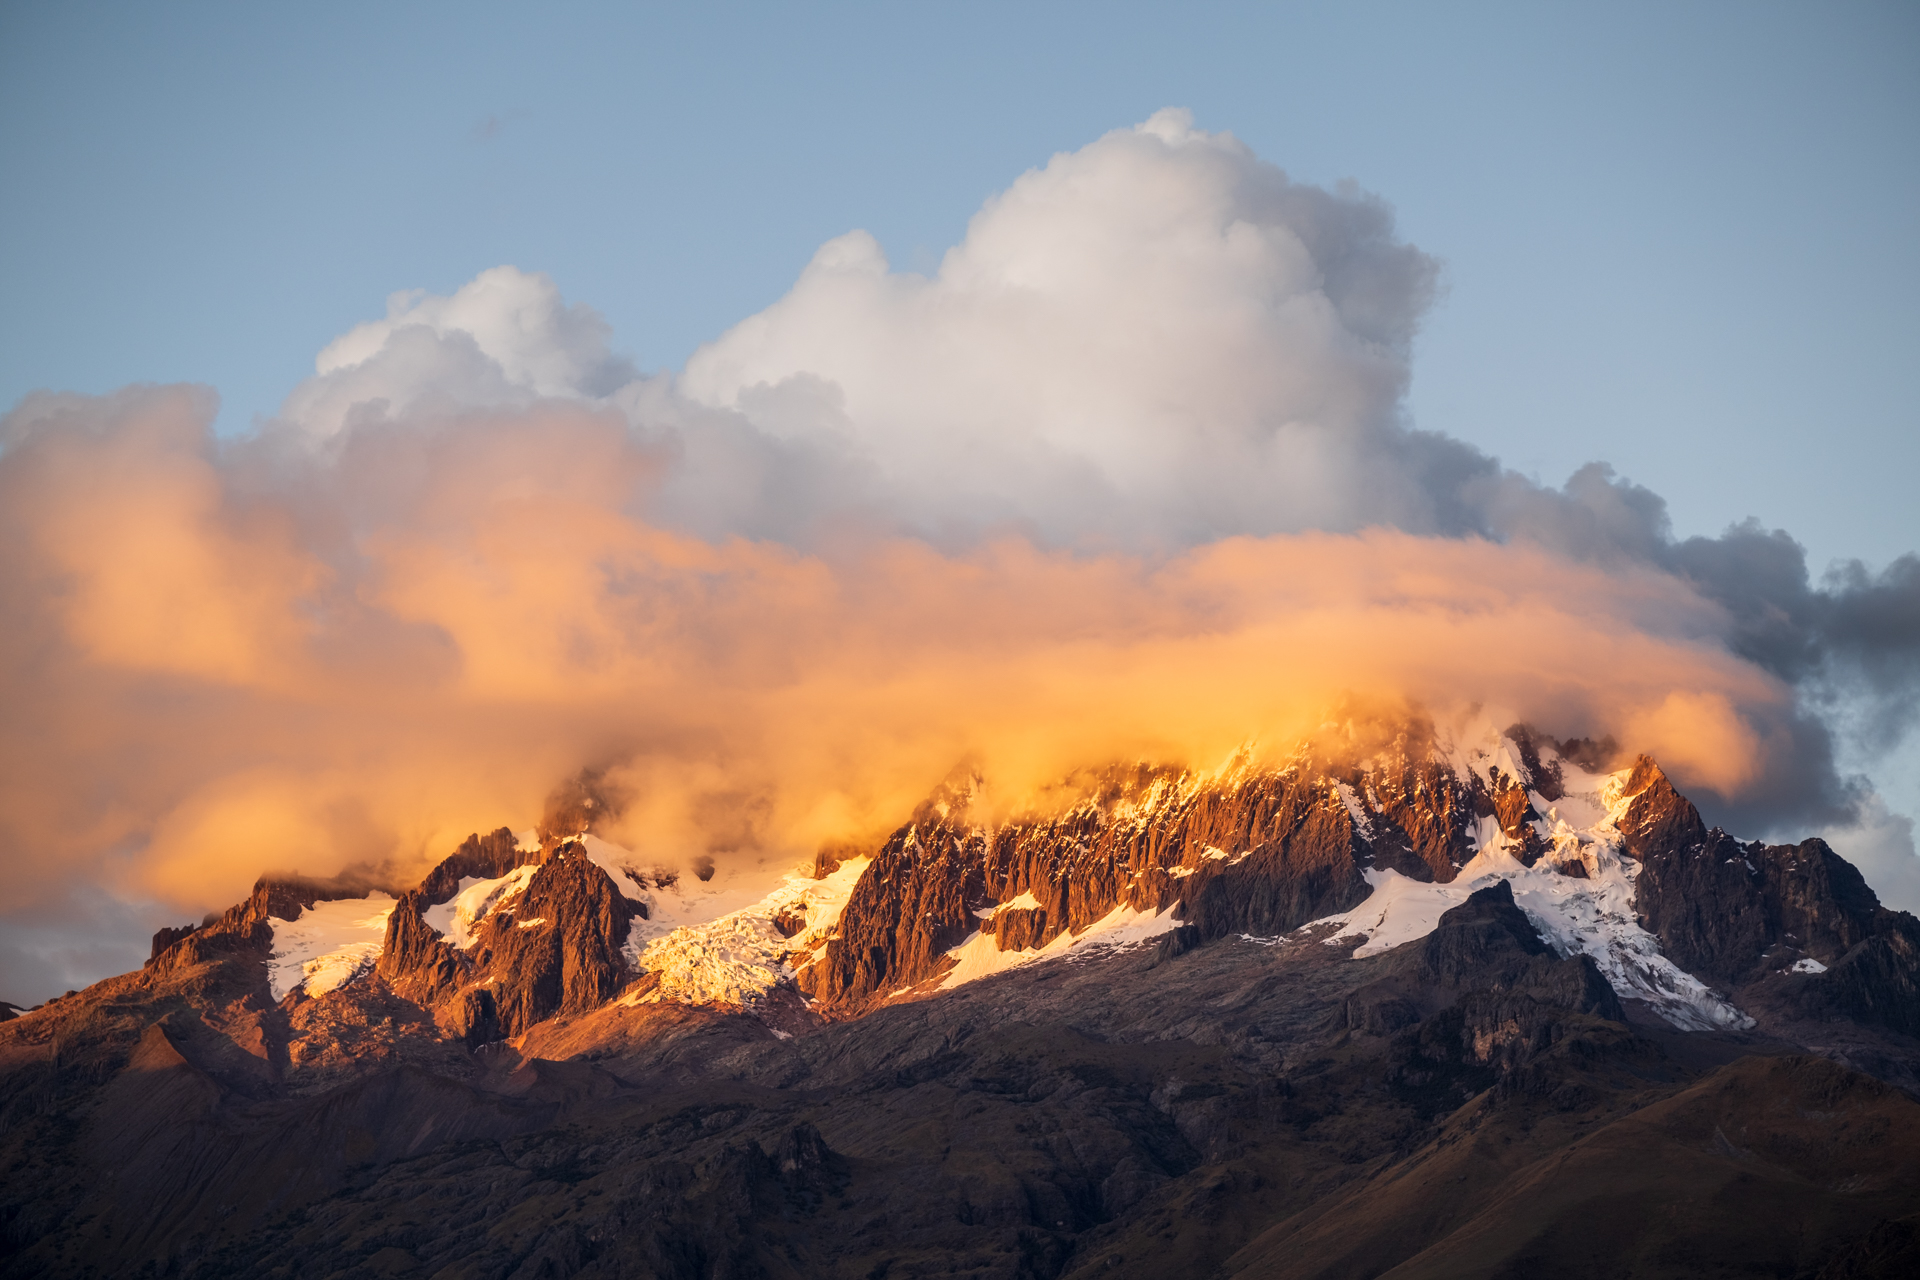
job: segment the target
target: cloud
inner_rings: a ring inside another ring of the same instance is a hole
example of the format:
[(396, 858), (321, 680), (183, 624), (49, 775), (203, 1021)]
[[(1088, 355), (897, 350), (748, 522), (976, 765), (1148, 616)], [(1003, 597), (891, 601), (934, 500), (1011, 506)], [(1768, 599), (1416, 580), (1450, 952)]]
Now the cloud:
[(1436, 263), (1393, 237), (1391, 214), (1375, 199), (1294, 184), (1229, 135), (1196, 131), (1184, 112), (1166, 111), (1028, 173), (986, 204), (931, 278), (892, 271), (873, 237), (857, 230), (823, 245), (787, 296), (695, 353), (675, 388), (694, 405), (739, 413), (772, 440), (819, 443), (869, 459), (893, 507), (923, 536), (966, 536), (1004, 522), (1053, 542), (1102, 538), (1129, 546), (1182, 545), (1222, 535), (1386, 523), (1424, 531), (1451, 523), (1433, 501), (1431, 442), (1415, 440), (1397, 424), (1413, 333), (1435, 286)]
[(590, 307), (566, 305), (551, 277), (503, 266), (487, 270), (447, 298), (415, 290), (392, 294), (385, 319), (360, 324), (328, 345), (316, 358), (316, 375), (290, 394), (279, 416), (319, 437), (333, 436), (357, 419), (527, 404), (542, 398), (588, 398), (608, 394), (636, 378), (634, 366), (609, 350), (610, 327)]
[[(787, 296), (694, 354), (682, 376), (639, 384), (616, 397), (633, 420), (685, 453), (655, 501), (660, 516), (711, 536), (738, 532), (802, 543), (853, 518), (958, 549), (996, 530), (1017, 530), (1045, 545), (1168, 551), (1231, 535), (1374, 527), (1538, 545), (1579, 564), (1650, 567), (1675, 576), (1727, 613), (1719, 642), (1799, 691), (1799, 707), (1774, 725), (1767, 770), (1730, 794), (1721, 816), (1753, 830), (1850, 820), (1865, 791), (1835, 768), (1836, 725), (1884, 752), (1905, 738), (1920, 713), (1920, 561), (1908, 556), (1876, 575), (1850, 564), (1817, 589), (1791, 536), (1746, 523), (1716, 538), (1673, 539), (1664, 499), (1595, 462), (1554, 490), (1513, 473), (1465, 443), (1410, 428), (1401, 412), (1413, 337), (1435, 291), (1436, 263), (1395, 238), (1390, 212), (1376, 198), (1297, 185), (1230, 136), (1196, 130), (1185, 112), (1166, 111), (1029, 172), (983, 207), (931, 277), (891, 271), (873, 238), (857, 231), (823, 246)], [(719, 458), (702, 454), (719, 437), (731, 442)]]
[(724, 875), (754, 876), (832, 839), (884, 829), (964, 756), (986, 761), (1011, 792), (1096, 761), (1145, 756), (1212, 766), (1249, 739), (1284, 748), (1340, 702), (1518, 719), (1655, 752), (1710, 811), (1747, 832), (1847, 822), (1893, 885), (1906, 884), (1902, 821), (1835, 766), (1835, 741), (1897, 743), (1914, 717), (1920, 576), (1911, 557), (1878, 573), (1847, 565), (1816, 587), (1792, 538), (1753, 526), (1676, 542), (1661, 498), (1597, 464), (1548, 489), (1402, 419), (1412, 342), (1438, 276), (1373, 197), (1294, 184), (1239, 143), (1168, 111), (1029, 172), (985, 205), (933, 276), (894, 272), (863, 232), (824, 245), (787, 296), (698, 351), (683, 371), (642, 377), (613, 354), (605, 324), (542, 276), (497, 267), (445, 299), (413, 292), (328, 346), (274, 421), (239, 439), (214, 438), (212, 395), (183, 387), (27, 399), (0, 423), (0, 695), (0, 843), (9, 853), (10, 914), (73, 901), (79, 884), (185, 918), (234, 899), (264, 867), (326, 874), (356, 861), (412, 872), (472, 830), (535, 821), (557, 782), (589, 768), (629, 799), (619, 834), (662, 862), (715, 856)]
[[(633, 837), (663, 858), (718, 851), (793, 857), (830, 838), (889, 824), (963, 755), (988, 759), (1011, 785), (1039, 785), (1086, 761), (1143, 756), (1214, 764), (1250, 737), (1284, 747), (1346, 692), (1389, 694), (1438, 709), (1491, 702), (1510, 714), (1656, 745), (1683, 777), (1732, 792), (1757, 773), (1792, 699), (1786, 686), (1712, 642), (1722, 613), (1668, 574), (1573, 565), (1536, 547), (1378, 531), (1227, 538), (1172, 555), (1051, 549), (1011, 536), (952, 552), (894, 535), (812, 552), (758, 540), (707, 541), (651, 522), (644, 500), (666, 462), (610, 410), (563, 404), (429, 423), (359, 425), (331, 452), (257, 456), (268, 442), (217, 443), (209, 397), (167, 389), (31, 404), (13, 419), (0, 477), (7, 555), (0, 586), (23, 625), (4, 641), (13, 713), (6, 728), (5, 847), (59, 850), (60, 857), (21, 868), (15, 892), (51, 891), (78, 865), (184, 907), (235, 896), (263, 865), (328, 873), (349, 860), (420, 862), (473, 828), (534, 817), (553, 782), (586, 764), (612, 765), (633, 795)], [(746, 851), (702, 814), (718, 794), (767, 815)]]

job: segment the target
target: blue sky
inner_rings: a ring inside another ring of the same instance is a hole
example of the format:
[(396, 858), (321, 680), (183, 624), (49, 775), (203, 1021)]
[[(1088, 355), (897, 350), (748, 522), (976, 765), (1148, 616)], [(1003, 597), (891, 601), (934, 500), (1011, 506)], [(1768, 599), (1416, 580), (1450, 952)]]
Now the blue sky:
[(1920, 275), (1920, 9), (1908, 4), (1048, 6), (463, 5), (12, 4), (0, 11), (0, 157), (8, 230), (0, 240), (0, 402), (40, 387), (100, 392), (131, 381), (198, 381), (219, 389), (229, 432), (274, 409), (324, 344), (407, 287), (444, 293), (501, 262), (545, 272), (612, 322), (617, 346), (646, 368), (677, 367), (696, 346), (781, 295), (821, 241), (857, 226), (874, 232), (899, 267), (931, 267), (986, 196), (1052, 155), (1175, 104), (1309, 182), (1355, 181), (1394, 204), (1403, 235), (1446, 263), (1446, 292), (1420, 337), (1410, 406), (1416, 425), (1463, 437), (1551, 484), (1595, 457), (1668, 497), (1679, 533), (1712, 532), (1750, 514), (1803, 540), (1815, 569), (1842, 555), (1881, 564), (1920, 541), (1910, 478), (1919, 472)]

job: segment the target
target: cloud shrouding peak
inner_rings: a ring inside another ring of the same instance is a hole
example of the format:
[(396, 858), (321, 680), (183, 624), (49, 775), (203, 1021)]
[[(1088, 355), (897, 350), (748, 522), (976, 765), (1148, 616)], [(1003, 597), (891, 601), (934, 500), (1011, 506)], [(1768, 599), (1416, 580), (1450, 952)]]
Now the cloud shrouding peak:
[(179, 387), (27, 399), (0, 424), (0, 663), (9, 713), (0, 727), (0, 847), (53, 854), (15, 862), (9, 912), (65, 910), (80, 885), (186, 912), (227, 903), (265, 867), (326, 873), (355, 860), (411, 871), (472, 830), (533, 821), (556, 781), (591, 766), (633, 798), (619, 834), (661, 861), (716, 855), (729, 875), (893, 822), (962, 756), (1034, 785), (1096, 759), (1150, 755), (1209, 767), (1249, 738), (1280, 745), (1348, 696), (1449, 714), (1476, 707), (1653, 752), (1744, 829), (1867, 818), (1858, 847), (1903, 870), (1912, 830), (1834, 768), (1834, 738), (1855, 716), (1881, 744), (1905, 734), (1920, 683), (1916, 563), (1813, 583), (1791, 538), (1754, 527), (1677, 543), (1660, 498), (1595, 465), (1554, 490), (1513, 475), (1473, 448), (1403, 422), (1412, 338), (1434, 289), (1434, 263), (1398, 238), (1379, 200), (1296, 184), (1235, 141), (1168, 111), (1029, 172), (983, 207), (931, 277), (891, 271), (873, 239), (858, 231), (824, 245), (785, 297), (700, 349), (682, 371), (640, 376), (613, 354), (605, 324), (540, 275), (496, 267), (447, 298), (409, 293), (329, 346), (275, 421), (238, 440), (213, 437), (211, 396)]

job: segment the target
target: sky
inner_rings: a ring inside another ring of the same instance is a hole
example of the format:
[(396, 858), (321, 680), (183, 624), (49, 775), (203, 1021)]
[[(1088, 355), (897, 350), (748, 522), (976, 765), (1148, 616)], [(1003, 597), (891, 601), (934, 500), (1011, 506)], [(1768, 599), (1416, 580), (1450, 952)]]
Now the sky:
[(220, 390), (226, 431), (274, 410), (320, 348), (402, 288), (443, 293), (503, 262), (552, 274), (569, 297), (598, 308), (641, 368), (676, 367), (700, 344), (780, 295), (819, 243), (854, 227), (872, 231), (898, 266), (924, 269), (955, 241), (982, 198), (1049, 156), (1174, 105), (1308, 182), (1354, 181), (1393, 204), (1403, 236), (1445, 263), (1445, 296), (1423, 328), (1408, 408), (1419, 425), (1467, 440), (1551, 484), (1597, 456), (1671, 499), (1678, 531), (1710, 534), (1748, 515), (1795, 533), (1818, 568), (1841, 556), (1883, 564), (1915, 543), (1908, 477), (1920, 473), (1915, 387), (1920, 254), (1909, 227), (1920, 197), (1920, 15), (1911, 4), (1327, 5), (910, 5), (334, 5), (307, 10), (240, 4), (9, 4), (0, 17), (0, 164), (9, 193), (0, 256), (0, 403), (42, 386), (99, 392), (133, 381), (199, 381)]
[[(1732, 820), (1871, 828), (1895, 884), (1908, 874), (1920, 780), (1913, 744), (1916, 509), (1920, 166), (1920, 12), (1908, 5), (806, 6), (327, 6), (13, 4), (0, 9), (0, 406), (18, 405), (0, 445), (0, 587), (19, 615), (1, 658), (18, 718), (0, 748), (19, 768), (7, 838), (76, 841), (62, 873), (23, 898), (68, 944), (7, 918), (0, 972), (21, 993), (126, 967), (106, 935), (232, 900), (277, 835), (319, 865), (429, 844), (503, 795), (529, 806), (566, 769), (615, 759), (640, 783), (709, 800), (635, 817), (637, 835), (711, 843), (725, 789), (673, 753), (732, 769), (767, 815), (813, 837), (909, 796), (938, 753), (990, 742), (1040, 773), (1088, 747), (1084, 733), (1033, 744), (1015, 712), (1043, 688), (1057, 719), (1141, 748), (1212, 751), (1241, 727), (1171, 714), (1215, 686), (1172, 682), (1131, 721), (1104, 711), (1110, 693), (1178, 653), (1228, 679), (1285, 650), (1315, 693), (1365, 674), (1426, 700), (1488, 680), (1496, 636), (1570, 655), (1497, 687), (1523, 711), (1596, 723), (1659, 746)], [(499, 476), (584, 497), (586, 512), (502, 551), (461, 512), (523, 519)], [(927, 757), (896, 775), (795, 766), (802, 727), (850, 758), (929, 725)], [(552, 612), (561, 579), (591, 599), (575, 629), (503, 643), (482, 624), (503, 609)], [(1072, 600), (1106, 646), (1063, 624), (1013, 644), (967, 628)], [(471, 747), (480, 707), (517, 725), (528, 766)], [(952, 690), (986, 670), (1022, 696), (952, 714)], [(1423, 626), (1424, 666), (1352, 638)], [(397, 768), (367, 725), (463, 774)], [(1243, 243), (1181, 240), (1209, 218), (1256, 229)], [(886, 706), (860, 695), (874, 663), (897, 665)], [(616, 590), (573, 574), (585, 560), (623, 566)], [(211, 388), (74, 402), (145, 382)], [(771, 617), (792, 640), (777, 654), (746, 638)], [(939, 621), (972, 647), (896, 638)], [(1633, 678), (1596, 679), (1608, 653), (1635, 655)], [(581, 708), (569, 682), (645, 722)]]

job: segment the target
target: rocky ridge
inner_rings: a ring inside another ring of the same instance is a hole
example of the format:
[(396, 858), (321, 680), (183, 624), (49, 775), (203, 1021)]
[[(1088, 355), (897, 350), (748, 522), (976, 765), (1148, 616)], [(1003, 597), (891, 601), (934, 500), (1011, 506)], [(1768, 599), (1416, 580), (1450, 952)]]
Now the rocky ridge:
[(844, 1007), (938, 976), (951, 952), (988, 918), (1001, 950), (1038, 949), (1065, 933), (1079, 933), (1119, 907), (1156, 915), (1170, 910), (1209, 939), (1236, 932), (1276, 934), (1356, 906), (1371, 893), (1364, 871), (1387, 868), (1421, 881), (1448, 882), (1472, 855), (1477, 821), (1490, 817), (1519, 834), (1534, 816), (1520, 776), (1494, 766), (1465, 776), (1406, 736), (1367, 767), (1302, 753), (1279, 769), (1261, 769), (1244, 759), (1216, 775), (1140, 767), (1107, 770), (1077, 781), (1086, 795), (1062, 813), (990, 826), (970, 821), (971, 780), (943, 787), (878, 851), (821, 960), (807, 970), (802, 983), (815, 998)]
[[(1278, 937), (1303, 928), (1365, 953), (1425, 935), (1438, 914), (1490, 882), (1521, 886), (1520, 906), (1562, 955), (1589, 953), (1618, 993), (1684, 1029), (1845, 1021), (1913, 1037), (1920, 1030), (1920, 928), (1910, 915), (1882, 908), (1858, 872), (1819, 841), (1769, 847), (1709, 829), (1651, 759), (1612, 774), (1589, 773), (1593, 744), (1551, 742), (1518, 726), (1465, 751), (1417, 725), (1366, 757), (1305, 749), (1276, 769), (1241, 760), (1212, 775), (1134, 766), (1072, 779), (1079, 798), (1044, 815), (991, 823), (972, 820), (980, 780), (964, 775), (941, 787), (872, 855), (829, 859), (785, 879), (761, 901), (711, 919), (678, 920), (673, 877), (637, 870), (634, 856), (591, 835), (581, 814), (564, 835), (476, 834), (397, 900), (357, 985), (416, 1008), (438, 1034), (470, 1050), (605, 1007), (663, 1003), (759, 1012), (771, 1026), (857, 1016), (890, 1001), (924, 998), (1004, 967), (1180, 929), (1197, 945), (1226, 936)], [(360, 885), (274, 879), (215, 921), (157, 935), (148, 970), (161, 975), (224, 955), (273, 954), (274, 926)], [(283, 999), (292, 1026), (309, 991)]]

